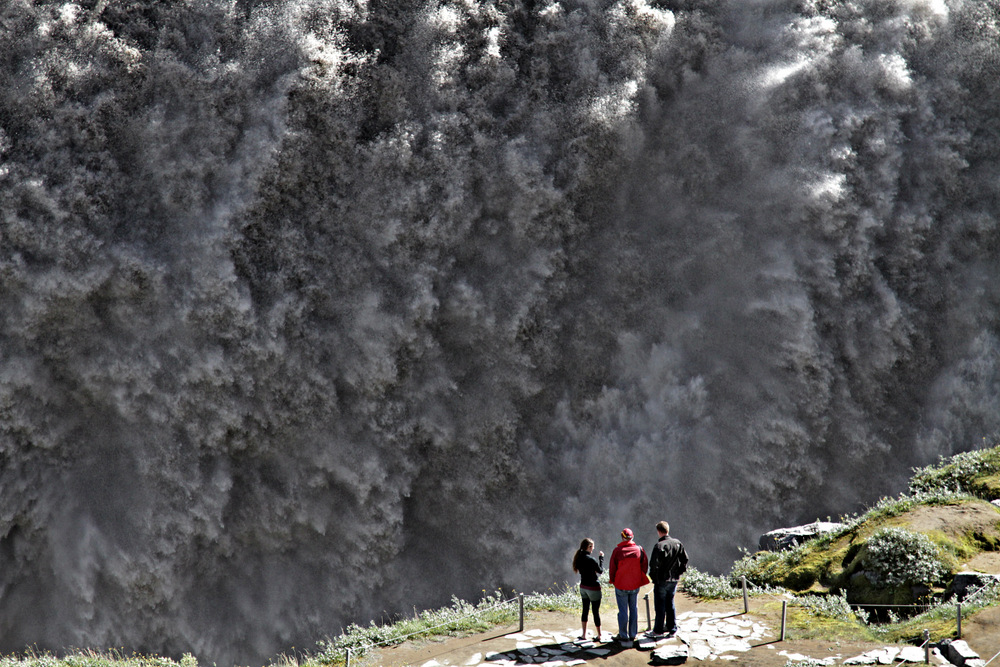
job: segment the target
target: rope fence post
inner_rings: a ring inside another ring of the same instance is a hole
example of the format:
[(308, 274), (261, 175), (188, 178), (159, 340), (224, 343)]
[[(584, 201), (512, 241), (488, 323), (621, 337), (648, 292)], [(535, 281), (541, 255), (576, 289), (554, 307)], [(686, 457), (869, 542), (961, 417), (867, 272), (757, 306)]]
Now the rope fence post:
[(346, 651), (346, 667), (350, 667), (351, 663), (351, 652), (352, 654), (351, 648), (347, 648)]
[(519, 632), (524, 632), (524, 594), (520, 592), (518, 596), (519, 602)]
[(651, 630), (650, 616), (649, 597), (648, 593), (644, 595), (647, 624), (647, 631)]
[(956, 620), (957, 628), (957, 638), (960, 639), (962, 638), (962, 630), (961, 626), (962, 620), (962, 603), (958, 603), (957, 606)]
[(747, 586), (746, 576), (742, 574), (741, 579), (743, 600), (744, 602), (744, 613), (747, 614), (749, 613), (748, 595)]
[(931, 648), (930, 643), (930, 635), (928, 629), (924, 629), (923, 634), (925, 654), (925, 665), (930, 663)]
[(780, 641), (785, 641), (786, 633), (787, 604), (787, 601), (783, 600), (782, 603), (781, 628), (780, 631)]

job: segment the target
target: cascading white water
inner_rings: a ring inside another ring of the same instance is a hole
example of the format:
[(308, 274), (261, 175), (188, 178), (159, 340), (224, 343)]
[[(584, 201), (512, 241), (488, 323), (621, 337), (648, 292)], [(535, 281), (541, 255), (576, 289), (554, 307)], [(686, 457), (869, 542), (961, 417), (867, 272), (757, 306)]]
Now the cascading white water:
[(667, 518), (701, 570), (720, 571), (768, 528), (850, 511), (901, 489), (910, 467), (975, 446), (1000, 431), (1000, 250), (997, 148), (1000, 137), (1000, 3), (932, 0), (569, 0), (562, 2), (459, 0), (120, 1), (40, 2), (9, 0), (0, 12), (0, 649), (114, 647), (197, 656), (221, 664), (260, 662), (358, 623), (504, 587), (528, 590), (568, 579), (571, 550), (586, 535), (608, 552), (624, 524), (650, 543), (655, 521)]

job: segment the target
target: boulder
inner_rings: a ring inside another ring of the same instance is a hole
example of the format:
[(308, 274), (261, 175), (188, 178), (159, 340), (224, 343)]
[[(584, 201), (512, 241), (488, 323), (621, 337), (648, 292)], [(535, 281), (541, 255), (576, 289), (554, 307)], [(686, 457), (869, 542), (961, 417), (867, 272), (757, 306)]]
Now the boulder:
[(835, 531), (841, 528), (843, 524), (835, 522), (822, 522), (818, 521), (813, 523), (794, 527), (773, 530), (760, 536), (758, 547), (760, 551), (780, 551), (793, 548), (806, 541), (824, 534)]
[(940, 643), (939, 647), (948, 661), (957, 667), (981, 667), (984, 663), (977, 653), (971, 649), (966, 641), (962, 640), (946, 640)]

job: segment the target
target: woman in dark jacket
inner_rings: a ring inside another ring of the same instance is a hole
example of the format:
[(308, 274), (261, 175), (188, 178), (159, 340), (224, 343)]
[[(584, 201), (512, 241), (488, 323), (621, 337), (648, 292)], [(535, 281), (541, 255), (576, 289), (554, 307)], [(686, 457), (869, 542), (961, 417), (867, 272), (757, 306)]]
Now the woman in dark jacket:
[(592, 553), (594, 549), (594, 541), (586, 537), (581, 543), (579, 550), (575, 554), (573, 560), (573, 570), (581, 575), (580, 589), (582, 598), (582, 631), (580, 639), (586, 639), (586, 635), (588, 619), (588, 609), (592, 605), (596, 637), (600, 641), (601, 635), (599, 608), (602, 596), (600, 584), (597, 577), (603, 573), (603, 551), (599, 551), (599, 559), (595, 559)]

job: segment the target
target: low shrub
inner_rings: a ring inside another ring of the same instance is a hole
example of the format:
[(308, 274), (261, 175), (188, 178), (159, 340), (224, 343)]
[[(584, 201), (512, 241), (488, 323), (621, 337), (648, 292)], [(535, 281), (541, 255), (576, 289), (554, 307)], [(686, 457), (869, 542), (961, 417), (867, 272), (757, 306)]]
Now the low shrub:
[(891, 527), (877, 530), (865, 543), (862, 566), (874, 586), (886, 588), (904, 585), (921, 584), (931, 585), (940, 583), (948, 572), (948, 568), (942, 560), (942, 555), (938, 547), (925, 535), (901, 528)]
[(702, 572), (693, 567), (689, 566), (681, 582), (680, 587), (682, 591), (701, 598), (721, 600), (734, 599), (742, 595), (742, 589), (733, 585), (729, 577), (717, 576)]
[(820, 595), (800, 595), (795, 598), (795, 604), (808, 609), (813, 613), (819, 616), (847, 621), (855, 621), (859, 620), (854, 611), (848, 602), (846, 591), (842, 591), (840, 594)]

